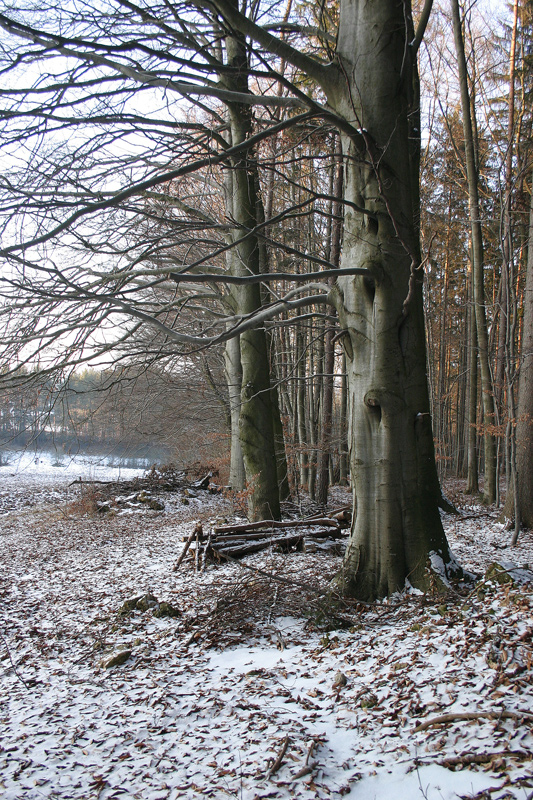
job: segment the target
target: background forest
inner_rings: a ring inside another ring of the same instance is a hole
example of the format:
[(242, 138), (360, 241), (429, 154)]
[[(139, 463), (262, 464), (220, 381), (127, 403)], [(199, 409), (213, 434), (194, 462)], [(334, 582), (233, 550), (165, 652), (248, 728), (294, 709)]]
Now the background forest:
[[(2, 253), (2, 441), (58, 435), (69, 449), (72, 439), (124, 440), (164, 447), (170, 459), (216, 461), (232, 488), (250, 490), (250, 517), (279, 516), (279, 502), (300, 485), (322, 504), (332, 483), (354, 481), (355, 434), (364, 428), (355, 416), (358, 367), (346, 370), (353, 348), (353, 324), (339, 300), (337, 277), (351, 275), (373, 303), (378, 283), (372, 262), (348, 260), (352, 238), (381, 237), (380, 214), (386, 214), (411, 263), (400, 269), (406, 296), (394, 298), (409, 324), (400, 338), (401, 348), (418, 347), (417, 294), (423, 282), (428, 377), (436, 463), (440, 479), (466, 477), (468, 493), (483, 491), (486, 503), (501, 502), (507, 485), (507, 517), (531, 526), (531, 380), (530, 233), (531, 181), (531, 3), (452, 5), (427, 3), (405, 11), (407, 43), (419, 60), (420, 86), (402, 109), (409, 131), (410, 169), (420, 173), (420, 220), (416, 188), (411, 196), (413, 218), (402, 231), (405, 199), (392, 200), (367, 129), (350, 93), (357, 129), (327, 70), (344, 70), (344, 41), (337, 28), (344, 5), (291, 2), (242, 10), (230, 2), (180, 4), (167, 13), (122, 0), (114, 8), (66, 9), (49, 19), (46, 8), (11, 5), (0, 18), (4, 33), (3, 74), (9, 78), (2, 115), (4, 151)], [(373, 199), (369, 179), (354, 193), (353, 152), (362, 142), (380, 199)], [(365, 393), (365, 408), (381, 412), (382, 398)], [(422, 449), (432, 463), (429, 427)], [(363, 493), (355, 487), (361, 519), (364, 515)], [(359, 214), (363, 222), (355, 235), (352, 220)], [(422, 392), (418, 415), (427, 418)], [(394, 3), (379, 7), (392, 18)], [(390, 153), (396, 129), (391, 117)]]

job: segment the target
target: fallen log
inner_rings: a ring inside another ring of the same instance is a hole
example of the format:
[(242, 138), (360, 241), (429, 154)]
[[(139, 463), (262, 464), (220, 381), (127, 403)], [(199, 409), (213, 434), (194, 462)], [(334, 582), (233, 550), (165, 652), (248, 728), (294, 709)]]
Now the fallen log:
[(292, 534), (267, 537), (263, 536), (250, 541), (241, 537), (234, 538), (212, 539), (210, 548), (212, 557), (219, 558), (229, 555), (233, 558), (240, 558), (266, 549), (270, 547), (277, 547), (285, 551), (295, 548), (303, 547), (304, 541), (311, 539), (338, 539), (342, 537), (342, 532), (336, 532), (333, 536), (330, 529), (325, 529), (313, 532), (299, 532)]
[(253, 543), (230, 547), (217, 547), (212, 545), (212, 554), (224, 557), (228, 555), (237, 558), (243, 557), (269, 548), (272, 544), (272, 540), (263, 540)]
[[(269, 531), (264, 531), (247, 533), (246, 532), (233, 534), (215, 534), (212, 539), (212, 544), (247, 542), (256, 539), (265, 539)], [(326, 529), (311, 530), (299, 533), (299, 537), (307, 536), (313, 538), (331, 538), (335, 539), (344, 537), (341, 529), (324, 528)], [(279, 539), (283, 538), (284, 533), (277, 533), (273, 531), (268, 541), (276, 542)], [(296, 528), (301, 526), (292, 526)]]
[(223, 556), (230, 555), (237, 558), (267, 549), (272, 546), (276, 546), (285, 549), (298, 545), (303, 539), (303, 535), (299, 534), (291, 536), (279, 537), (275, 539), (264, 539), (250, 543), (246, 543), (224, 547), (214, 544), (210, 545), (213, 552)]
[[(351, 513), (352, 508), (352, 504), (346, 504), (330, 511), (327, 516), (330, 518), (335, 519), (340, 515), (341, 515), (345, 512), (350, 511)], [(304, 519), (309, 520), (320, 518), (324, 516), (323, 512), (308, 516)]]
[(267, 520), (249, 523), (240, 523), (214, 527), (212, 532), (215, 534), (249, 532), (265, 528), (280, 529), (305, 527), (309, 527), (315, 525), (321, 525), (330, 527), (340, 529), (339, 523), (334, 519), (327, 517), (314, 517), (310, 519), (278, 521), (274, 520)]

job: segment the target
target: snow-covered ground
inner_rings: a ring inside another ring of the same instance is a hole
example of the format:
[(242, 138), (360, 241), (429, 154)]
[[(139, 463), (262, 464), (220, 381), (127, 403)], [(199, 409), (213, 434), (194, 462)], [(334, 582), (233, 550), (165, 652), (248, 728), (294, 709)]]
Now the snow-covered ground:
[[(144, 800), (187, 798), (351, 798), (355, 800), (531, 798), (533, 794), (532, 743), (533, 585), (483, 580), (469, 596), (427, 597), (407, 595), (370, 607), (327, 603), (324, 595), (340, 559), (330, 554), (257, 554), (244, 560), (261, 573), (235, 563), (196, 573), (191, 559), (173, 571), (187, 535), (199, 520), (207, 531), (212, 521), (232, 516), (230, 501), (201, 492), (184, 506), (179, 495), (165, 496), (166, 510), (93, 517), (80, 515), (79, 487), (67, 487), (81, 472), (56, 479), (56, 468), (17, 472), (12, 466), (0, 468), (3, 496), (19, 491), (18, 501), (0, 517), (0, 796), (8, 800), (135, 797)], [(510, 535), (480, 508), (470, 507), (461, 520), (447, 515), (445, 522), (452, 546), (463, 565), (482, 574), (492, 561), (518, 563), (525, 578), (533, 561), (533, 535), (525, 532), (516, 550), (505, 548)], [(172, 605), (180, 616), (155, 616), (158, 606), (146, 594)], [(38, 504), (25, 505), (22, 497), (44, 489)], [(122, 604), (134, 595), (145, 598), (129, 612)], [(109, 668), (109, 660), (122, 652), (125, 662)]]

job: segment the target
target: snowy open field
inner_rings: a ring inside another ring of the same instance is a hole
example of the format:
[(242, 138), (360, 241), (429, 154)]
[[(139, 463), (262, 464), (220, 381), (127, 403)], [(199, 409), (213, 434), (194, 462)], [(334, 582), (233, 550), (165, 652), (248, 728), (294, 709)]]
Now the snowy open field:
[[(119, 459), (111, 456), (80, 455), (72, 457), (64, 454), (56, 454), (49, 452), (34, 452), (29, 449), (20, 451), (4, 450), (0, 451), (0, 514), (20, 507), (37, 506), (43, 503), (62, 501), (69, 495), (69, 484), (81, 478), (85, 480), (104, 480), (119, 478), (126, 480), (142, 474), (147, 464), (136, 468), (114, 465), (121, 463)], [(135, 461), (131, 459), (123, 462), (127, 464)], [(74, 496), (77, 491), (73, 489), (70, 493)]]
[[(43, 462), (26, 468), (0, 467), (0, 796), (6, 800), (141, 798), (147, 800), (186, 798), (348, 798), (372, 800), (533, 797), (533, 585), (486, 580), (470, 595), (431, 599), (409, 594), (375, 606), (325, 606), (322, 595), (339, 565), (339, 557), (328, 554), (256, 554), (244, 562), (264, 570), (261, 574), (233, 564), (196, 573), (190, 559), (173, 571), (185, 537), (200, 519), (204, 527), (233, 513), (229, 501), (202, 492), (183, 506), (179, 495), (165, 496), (166, 511), (137, 510), (111, 517), (83, 516), (78, 503), (79, 488), (67, 485), (78, 477), (102, 480), (113, 476), (109, 467), (74, 462), (62, 469)], [(513, 562), (524, 569), (515, 576), (527, 579), (533, 560), (533, 535), (525, 532), (516, 550), (505, 548), (510, 535), (480, 508), (468, 508), (461, 519), (445, 517), (452, 548), (463, 565), (482, 574), (492, 561)], [(179, 616), (157, 617), (153, 599), (128, 612), (122, 605), (128, 598), (149, 594), (179, 610)], [(111, 658), (130, 650), (123, 664), (106, 666)]]

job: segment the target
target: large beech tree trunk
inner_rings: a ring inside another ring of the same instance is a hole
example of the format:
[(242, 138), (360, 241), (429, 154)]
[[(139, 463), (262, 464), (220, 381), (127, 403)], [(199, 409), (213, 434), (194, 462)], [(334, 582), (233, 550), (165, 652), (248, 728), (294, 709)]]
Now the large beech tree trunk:
[(337, 49), (340, 72), (338, 83), (327, 92), (330, 105), (362, 134), (342, 133), (345, 166), (345, 213), (341, 267), (367, 267), (370, 276), (341, 278), (333, 295), (344, 334), (349, 391), (349, 434), (351, 475), (357, 511), (339, 583), (345, 592), (366, 600), (402, 589), (408, 581), (419, 587), (427, 586), (427, 563), (433, 553), (447, 566), (452, 562), (438, 511), (440, 491), (436, 472), (428, 396), (418, 228), (419, 199), (418, 178), (419, 165), (418, 94), (416, 57), (408, 44), (414, 40), (409, 3), (392, 0), (342, 0)]

